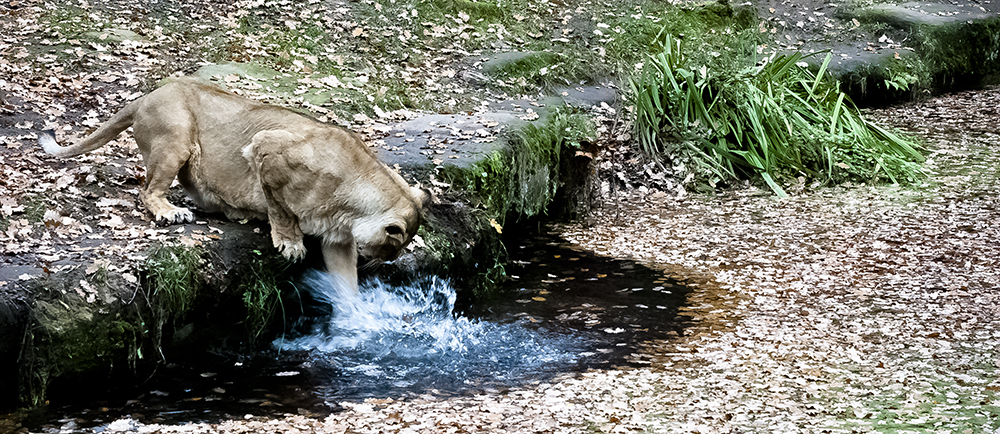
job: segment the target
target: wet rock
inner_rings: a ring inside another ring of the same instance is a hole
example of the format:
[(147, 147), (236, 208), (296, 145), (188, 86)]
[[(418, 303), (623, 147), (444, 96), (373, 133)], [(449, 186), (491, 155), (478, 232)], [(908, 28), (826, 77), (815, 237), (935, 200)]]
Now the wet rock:
[(869, 22), (882, 23), (913, 35), (913, 41), (907, 43), (914, 48), (933, 79), (933, 86), (939, 91), (976, 86), (986, 77), (1000, 73), (1000, 61), (995, 54), (1000, 48), (1000, 40), (996, 36), (1000, 23), (1000, 11), (990, 10), (976, 4), (945, 4), (908, 2), (898, 5), (878, 5), (858, 11), (859, 19)]
[(882, 105), (923, 95), (976, 86), (994, 81), (1000, 66), (994, 54), (1000, 47), (1000, 43), (995, 36), (1000, 17), (1000, 5), (986, 2), (946, 2), (942, 1), (887, 3), (864, 7), (849, 2), (837, 5), (819, 1), (796, 2), (792, 7), (778, 0), (766, 0), (756, 3), (761, 17), (760, 30), (774, 35), (774, 42), (782, 52), (816, 53), (803, 59), (818, 69), (828, 52), (833, 56), (828, 70), (841, 81), (843, 89), (856, 104), (864, 106)]

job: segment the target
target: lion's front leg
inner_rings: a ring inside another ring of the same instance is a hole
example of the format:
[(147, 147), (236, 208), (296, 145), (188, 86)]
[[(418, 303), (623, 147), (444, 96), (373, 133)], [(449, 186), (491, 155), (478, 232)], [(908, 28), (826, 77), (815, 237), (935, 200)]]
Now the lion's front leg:
[(303, 242), (304, 235), (299, 224), (298, 218), (288, 207), (280, 195), (280, 189), (276, 189), (270, 184), (262, 181), (262, 189), (267, 202), (267, 210), (268, 220), (271, 227), (271, 235), (273, 244), (286, 259), (297, 261), (304, 259), (306, 255), (306, 249)]
[(306, 249), (303, 242), (303, 234), (298, 225), (297, 221), (293, 218), (289, 221), (280, 217), (276, 216), (269, 212), (269, 220), (271, 227), (271, 234), (273, 244), (286, 259), (297, 262), (305, 258), (306, 254)]
[(263, 190), (267, 201), (267, 210), (268, 220), (271, 227), (271, 235), (273, 244), (285, 258), (296, 262), (306, 258), (306, 249), (303, 242), (304, 235), (299, 225), (298, 219), (265, 183)]
[(292, 170), (282, 150), (297, 139), (293, 134), (282, 130), (258, 132), (253, 138), (251, 145), (243, 150), (244, 156), (254, 166), (266, 203), (266, 211), (270, 225), (273, 244), (285, 258), (297, 262), (305, 257), (306, 251), (303, 241), (303, 233), (299, 224), (299, 220), (287, 202), (288, 185), (292, 181), (289, 176)]
[(356, 293), (358, 292), (357, 261), (358, 255), (357, 243), (353, 239), (345, 243), (324, 243), (323, 248), (323, 255), (328, 274), (332, 277), (335, 282), (342, 283), (348, 289)]

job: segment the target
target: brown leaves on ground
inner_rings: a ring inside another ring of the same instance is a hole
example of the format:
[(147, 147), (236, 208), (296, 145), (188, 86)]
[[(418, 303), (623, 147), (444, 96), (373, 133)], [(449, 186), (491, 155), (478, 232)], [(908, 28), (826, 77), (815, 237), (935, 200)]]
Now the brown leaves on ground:
[[(687, 312), (696, 322), (679, 340), (648, 343), (644, 349), (650, 368), (587, 372), (520, 389), (462, 397), (434, 396), (344, 404), (345, 410), (321, 420), (297, 415), (271, 421), (250, 417), (214, 424), (145, 427), (125, 419), (107, 426), (107, 432), (514, 432), (849, 432), (898, 431), (991, 432), (999, 428), (997, 357), (1000, 338), (1000, 242), (998, 89), (940, 98), (879, 113), (881, 117), (924, 135), (932, 149), (929, 184), (913, 188), (854, 186), (824, 189), (781, 200), (749, 190), (712, 197), (690, 195), (674, 200), (663, 194), (611, 197), (589, 225), (571, 224), (557, 227), (571, 242), (610, 256), (636, 258), (665, 268), (695, 284)], [(55, 39), (40, 19), (49, 4), (22, 0), (0, 7), (0, 113), (6, 120), (0, 140), (0, 249), (9, 256), (27, 252), (42, 265), (86, 257), (102, 237), (122, 241), (102, 250), (105, 255), (134, 255), (146, 241), (166, 236), (170, 230), (153, 226), (135, 200), (144, 175), (134, 145), (125, 137), (103, 151), (63, 164), (34, 149), (34, 130), (58, 127), (60, 136), (82, 133), (82, 128), (65, 129), (67, 122), (91, 127), (137, 95), (143, 81), (169, 58), (189, 56), (183, 33), (150, 26), (140, 37), (111, 43), (112, 34), (98, 34), (93, 41)], [(442, 56), (386, 74), (404, 73), (434, 98), (447, 101), (459, 94), (459, 85), (439, 79), (456, 73), (443, 65), (461, 52), (442, 52)], [(184, 13), (230, 29), (234, 24), (230, 8), (221, 3), (183, 3)], [(330, 13), (346, 40), (373, 54), (363, 40), (383, 36), (365, 23), (347, 26), (340, 8)], [(113, 12), (109, 2), (80, 16), (111, 21), (127, 29), (146, 9)], [(466, 34), (465, 23), (447, 28), (433, 22), (426, 32)], [(364, 82), (362, 66), (355, 67), (354, 82), (326, 80), (331, 89)], [(125, 185), (120, 194), (96, 194), (87, 185)], [(250, 39), (236, 47), (249, 56), (262, 47)], [(57, 45), (65, 60), (37, 48)], [(316, 62), (304, 57), (291, 65), (303, 69)], [(830, 15), (811, 14), (824, 27)], [(97, 297), (82, 284), (80, 297)], [(496, 29), (485, 36), (500, 40), (503, 34)], [(792, 28), (800, 18), (777, 24)], [(402, 45), (414, 38), (404, 30)]]
[(1000, 339), (1000, 244), (998, 126), (978, 108), (1000, 107), (1000, 89), (944, 97), (877, 114), (924, 133), (933, 150), (930, 184), (914, 188), (855, 186), (824, 189), (783, 200), (747, 189), (716, 197), (692, 196), (672, 201), (663, 195), (611, 197), (591, 225), (569, 224), (556, 227), (572, 242), (610, 256), (636, 258), (661, 267), (694, 286), (686, 313), (695, 323), (680, 339), (646, 343), (642, 358), (651, 362), (648, 368), (586, 372), (523, 388), (459, 397), (426, 396), (404, 399), (377, 399), (341, 404), (345, 409), (324, 419), (291, 416), (275, 420), (246, 419), (214, 424), (140, 427), (157, 432), (469, 433), (474, 432), (560, 433), (601, 432), (799, 433), (810, 432), (994, 432), (1000, 425), (997, 343)]
[[(928, 102), (883, 111), (877, 114), (910, 130), (921, 131), (932, 149), (929, 184), (912, 188), (857, 186), (827, 189), (784, 200), (746, 190), (718, 198), (690, 197), (681, 202), (649, 201), (635, 195), (620, 206), (604, 208), (602, 222), (594, 227), (564, 226), (569, 239), (612, 256), (634, 257), (660, 264), (674, 264), (714, 275), (718, 288), (693, 294), (692, 313), (703, 320), (684, 341), (653, 348), (664, 370), (655, 382), (664, 386), (661, 409), (651, 414), (650, 424), (671, 432), (680, 427), (708, 432), (834, 432), (905, 431), (990, 432), (998, 427), (998, 366), (1000, 259), (1000, 171), (996, 146), (1000, 130), (988, 107), (1000, 105), (1000, 89), (941, 97)], [(735, 322), (711, 321), (714, 314), (730, 310), (740, 316)]]

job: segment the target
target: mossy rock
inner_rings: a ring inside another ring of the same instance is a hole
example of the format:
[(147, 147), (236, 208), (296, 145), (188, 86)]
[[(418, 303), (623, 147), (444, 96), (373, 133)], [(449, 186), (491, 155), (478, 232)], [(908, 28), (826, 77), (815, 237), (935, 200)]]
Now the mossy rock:
[(914, 2), (910, 2), (897, 5), (885, 4), (863, 9), (857, 12), (858, 19), (868, 23), (882, 23), (906, 32), (914, 38), (913, 45), (919, 55), (920, 67), (925, 68), (933, 81), (930, 85), (938, 92), (959, 88), (977, 86), (983, 78), (1000, 73), (1000, 57), (995, 54), (1000, 51), (1000, 18), (971, 5), (930, 4)]
[[(246, 277), (259, 277), (252, 272), (253, 259), (281, 258), (272, 247), (267, 232), (254, 223), (243, 224), (207, 218), (208, 224), (190, 224), (185, 233), (207, 231), (208, 225), (225, 234), (199, 247), (191, 247), (174, 241), (156, 245), (143, 264), (116, 264), (118, 269), (128, 267), (129, 272), (111, 272), (91, 265), (113, 261), (113, 257), (79, 262), (59, 271), (28, 279), (18, 280), (4, 288), (3, 301), (0, 305), (0, 334), (17, 338), (0, 340), (0, 359), (13, 362), (0, 378), (0, 403), (5, 409), (16, 405), (32, 407), (45, 403), (51, 393), (71, 393), (77, 387), (89, 387), (113, 378), (133, 379), (152, 371), (168, 357), (175, 361), (187, 353), (204, 354), (207, 349), (237, 351), (234, 346), (252, 348), (254, 338), (262, 335), (259, 323), (256, 330), (248, 330), (246, 307), (243, 302)], [(298, 267), (272, 267), (286, 280), (307, 265), (315, 265), (317, 258), (306, 258), (311, 261)], [(212, 291), (176, 291), (196, 288), (211, 285)]]
[[(426, 224), (420, 230), (420, 248), (403, 260), (404, 266), (457, 278), (478, 296), (489, 295), (490, 289), (502, 276), (506, 254), (500, 239), (505, 225), (542, 215), (551, 215), (550, 210), (573, 215), (590, 202), (590, 189), (583, 187), (589, 178), (594, 133), (590, 118), (571, 107), (562, 98), (552, 97), (535, 101), (521, 100), (496, 104), (508, 109), (474, 115), (429, 115), (396, 125), (377, 152), (378, 157), (390, 166), (398, 168), (408, 179), (441, 190), (438, 201), (429, 209)], [(584, 92), (574, 99), (600, 105), (597, 100)], [(609, 102), (613, 103), (617, 95), (597, 92)]]
[(85, 33), (85, 35), (88, 39), (100, 42), (108, 43), (109, 42), (120, 43), (127, 40), (139, 42), (147, 40), (145, 38), (138, 34), (129, 30), (112, 28), (98, 31), (90, 31)]
[(543, 82), (546, 74), (546, 69), (558, 63), (561, 59), (559, 55), (545, 51), (515, 51), (498, 53), (486, 58), (481, 65), (481, 70), (487, 75), (496, 79), (509, 80), (523, 79), (530, 83)]
[[(854, 103), (863, 106), (880, 105), (888, 102), (912, 99), (921, 89), (926, 89), (931, 81), (931, 77), (921, 56), (913, 50), (898, 50), (882, 49), (871, 51), (860, 50), (849, 46), (835, 47), (832, 52), (844, 54), (833, 56), (827, 67), (827, 72), (838, 79), (840, 83), (840, 90), (850, 96)], [(820, 55), (807, 56), (803, 60), (808, 63), (811, 70), (817, 72), (825, 60), (826, 53)]]
[(19, 391), (20, 403), (32, 406), (44, 403), (50, 386), (53, 382), (107, 379), (112, 372), (128, 366), (141, 356), (145, 331), (142, 320), (136, 316), (138, 304), (132, 305), (121, 301), (124, 294), (133, 293), (138, 289), (120, 276), (99, 272), (89, 275), (78, 269), (73, 271), (55, 274), (28, 282), (27, 287), (32, 295), (24, 319), (23, 339), (19, 349), (18, 385), (9, 392)]

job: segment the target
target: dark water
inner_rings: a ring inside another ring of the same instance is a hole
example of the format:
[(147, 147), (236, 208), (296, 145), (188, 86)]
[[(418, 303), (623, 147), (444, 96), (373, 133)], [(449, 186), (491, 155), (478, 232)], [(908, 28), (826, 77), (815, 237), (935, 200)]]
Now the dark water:
[(120, 399), (56, 406), (27, 424), (31, 428), (58, 427), (99, 431), (110, 422), (125, 416), (146, 423), (217, 421), (228, 418), (279, 413), (322, 414), (340, 409), (339, 402), (424, 395), (446, 396), (504, 389), (544, 381), (563, 373), (641, 363), (631, 355), (643, 341), (673, 337), (684, 326), (676, 311), (684, 301), (687, 289), (665, 278), (662, 273), (630, 261), (604, 258), (567, 248), (555, 238), (535, 237), (519, 244), (507, 242), (514, 262), (507, 271), (513, 278), (505, 285), (509, 296), (460, 309), (453, 283), (433, 277), (422, 278), (407, 285), (391, 286), (376, 282), (364, 283), (360, 297), (341, 294), (322, 272), (304, 276), (299, 288), (308, 288), (321, 314), (300, 320), (294, 330), (272, 344), (275, 348), (242, 360), (207, 355), (203, 361), (164, 368), (138, 388), (128, 387), (110, 394)]

